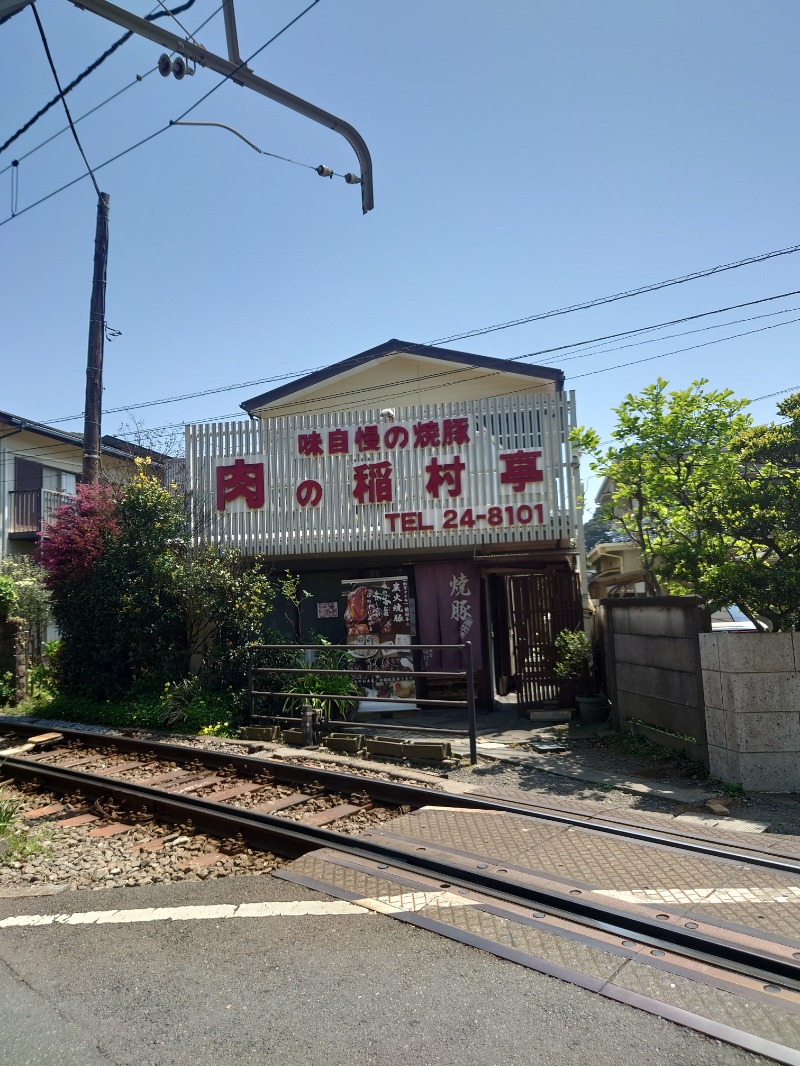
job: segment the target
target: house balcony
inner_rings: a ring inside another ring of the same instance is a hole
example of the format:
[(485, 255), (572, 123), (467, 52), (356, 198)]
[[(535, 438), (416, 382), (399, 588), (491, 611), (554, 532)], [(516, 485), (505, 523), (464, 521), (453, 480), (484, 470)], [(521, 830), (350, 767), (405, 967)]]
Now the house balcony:
[(56, 509), (68, 503), (74, 498), (73, 494), (57, 490), (43, 489), (19, 490), (9, 492), (9, 538), (19, 540), (34, 540), (40, 534), (47, 523), (51, 522)]

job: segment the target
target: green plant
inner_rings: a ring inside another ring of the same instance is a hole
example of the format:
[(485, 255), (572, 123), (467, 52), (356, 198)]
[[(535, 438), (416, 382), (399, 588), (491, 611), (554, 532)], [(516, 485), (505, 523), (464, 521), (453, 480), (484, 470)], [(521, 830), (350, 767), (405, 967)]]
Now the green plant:
[(0, 675), (0, 706), (5, 706), (13, 701), (15, 697), (15, 686), (13, 674), (9, 671)]
[(20, 807), (20, 801), (13, 797), (0, 793), (0, 841), (3, 845), (0, 849), (0, 864), (10, 862), (46, 850), (49, 843), (46, 833), (40, 830), (35, 832), (19, 821), (18, 814)]
[(554, 672), (561, 681), (579, 680), (587, 677), (591, 660), (591, 643), (585, 631), (564, 629), (557, 634), (554, 641), (556, 656)]
[(4, 620), (12, 614), (16, 608), (18, 603), (18, 595), (15, 584), (11, 577), (5, 574), (0, 574), (0, 621)]
[(163, 708), (162, 719), (163, 725), (168, 727), (185, 722), (192, 707), (202, 699), (203, 693), (203, 687), (200, 677), (196, 675), (176, 682), (166, 682), (159, 700)]
[(311, 596), (310, 592), (302, 588), (300, 576), (287, 569), (282, 577), (277, 578), (277, 585), (280, 592), (287, 605), (287, 611), (286, 616), (291, 626), (294, 639), (297, 644), (302, 643), (302, 607), (304, 600)]
[(311, 706), (329, 720), (336, 718), (343, 720), (351, 720), (357, 709), (361, 690), (351, 674), (321, 674), (313, 670), (346, 670), (352, 663), (347, 654), (340, 650), (326, 647), (324, 641), (321, 649), (316, 655), (315, 661), (307, 673), (290, 675), (290, 679), (284, 683), (284, 690), (299, 695), (287, 697), (284, 703), (284, 709), (288, 714), (296, 713), (304, 706)]
[(29, 556), (15, 556), (5, 558), (0, 566), (0, 574), (12, 580), (17, 596), (17, 603), (14, 609), (14, 614), (24, 619), (28, 627), (29, 639), (29, 654), (34, 658), (39, 654), (46, 632), (49, 614), (49, 595), (44, 583), (45, 571)]
[(40, 661), (35, 663), (29, 671), (29, 676), (31, 691), (34, 698), (40, 699), (54, 696), (57, 690), (57, 665), (61, 640), (51, 640), (43, 643)]
[(14, 825), (16, 817), (20, 804), (18, 800), (0, 793), (0, 836), (5, 836)]

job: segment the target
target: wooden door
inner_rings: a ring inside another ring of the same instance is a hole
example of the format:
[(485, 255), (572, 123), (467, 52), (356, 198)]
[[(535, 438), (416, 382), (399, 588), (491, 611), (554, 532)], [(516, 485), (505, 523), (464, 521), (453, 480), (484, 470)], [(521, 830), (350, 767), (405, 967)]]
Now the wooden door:
[(561, 684), (555, 673), (556, 654), (554, 642), (557, 634), (564, 629), (580, 629), (584, 623), (578, 573), (564, 570), (536, 572), (510, 575), (506, 578), (511, 631), (516, 663), (516, 683), (518, 707), (526, 711), (541, 706), (544, 702), (559, 699)]

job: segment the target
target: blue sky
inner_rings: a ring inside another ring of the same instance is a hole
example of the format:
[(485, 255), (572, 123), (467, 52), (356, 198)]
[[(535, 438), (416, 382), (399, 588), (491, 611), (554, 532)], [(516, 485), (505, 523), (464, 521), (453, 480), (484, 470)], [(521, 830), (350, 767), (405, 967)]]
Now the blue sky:
[[(222, 129), (173, 127), (96, 175), (112, 201), (106, 321), (123, 335), (106, 345), (104, 432), (115, 432), (130, 416), (109, 409), (244, 382), (266, 382), (135, 412), (146, 427), (223, 417), (269, 386), (265, 379), (321, 367), (393, 338), (428, 343), (800, 243), (796, 122), (800, 9), (794, 0), (607, 0), (501, 0), (322, 0), (252, 62), (255, 72), (353, 124), (367, 142), (374, 165), (375, 211), (362, 217), (359, 188), (262, 155)], [(69, 132), (26, 155), (66, 124), (59, 104), (0, 156), (0, 170), (19, 158), (16, 216), (12, 218), (12, 169), (0, 173), (3, 316), (3, 409), (43, 421), (81, 413), (83, 403), (96, 196), (88, 178), (26, 212), (25, 207), (82, 173), (84, 166)], [(604, 352), (553, 354), (577, 394), (580, 421), (608, 435), (616, 403), (661, 375), (680, 388), (701, 375), (750, 399), (799, 385), (800, 295), (661, 331), (653, 343)], [(486, 333), (446, 345), (495, 357), (513, 357), (800, 289), (800, 253), (608, 305)], [(170, 122), (221, 79), (203, 69), (179, 82), (150, 73), (162, 49), (134, 38), (68, 96), (73, 115), (81, 115), (127, 84), (133, 86), (77, 126), (88, 160), (95, 166)], [(264, 150), (341, 173), (358, 168), (353, 152), (341, 136), (230, 82), (187, 116), (231, 125)], [(1, 144), (56, 91), (30, 9), (0, 27)], [(121, 34), (116, 27), (61, 0), (37, 3), (62, 83), (69, 82)], [(303, 10), (309, 0), (236, 1), (240, 48), (247, 57)], [(223, 22), (218, 13), (197, 36), (209, 50), (225, 54)], [(218, 8), (216, 0), (200, 0), (179, 18), (191, 32)], [(677, 355), (667, 352), (769, 325), (777, 327)], [(753, 415), (765, 421), (775, 414), (773, 398), (754, 404)], [(730, 325), (680, 337), (666, 335), (720, 323)], [(124, 0), (139, 15), (158, 6)]]

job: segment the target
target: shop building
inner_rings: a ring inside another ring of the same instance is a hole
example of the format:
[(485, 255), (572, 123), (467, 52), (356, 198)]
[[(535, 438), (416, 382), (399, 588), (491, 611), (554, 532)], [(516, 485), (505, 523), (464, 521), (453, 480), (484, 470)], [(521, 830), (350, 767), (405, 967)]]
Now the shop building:
[[(558, 695), (553, 639), (558, 630), (582, 626), (585, 590), (577, 461), (568, 439), (575, 422), (575, 395), (565, 392), (561, 370), (393, 340), (243, 402), (249, 421), (188, 425), (186, 458), (195, 542), (235, 548), (264, 559), (273, 571), (298, 573), (309, 596), (302, 606), (302, 633), (318, 632), (333, 643), (345, 643), (348, 634), (383, 627), (385, 640), (406, 619), (405, 641), (421, 644), (473, 643), (481, 704), (516, 698), (522, 708), (533, 708)], [(368, 618), (370, 602), (351, 593), (370, 586), (385, 589), (387, 618)], [(391, 617), (391, 589), (403, 606)]]

